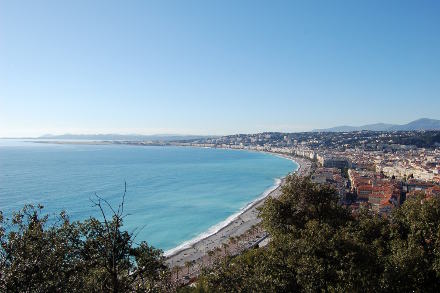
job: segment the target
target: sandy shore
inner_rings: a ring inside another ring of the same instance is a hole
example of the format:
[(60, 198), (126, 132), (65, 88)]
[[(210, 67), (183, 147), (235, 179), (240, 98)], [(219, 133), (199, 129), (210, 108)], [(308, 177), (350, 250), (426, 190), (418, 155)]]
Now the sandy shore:
[[(278, 186), (265, 197), (256, 201), (224, 227), (215, 233), (194, 243), (188, 247), (168, 255), (166, 261), (170, 268), (182, 267), (181, 268), (175, 278), (179, 275), (180, 280), (183, 276), (187, 280), (197, 275), (201, 267), (209, 265), (213, 254), (236, 254), (243, 250), (260, 242), (267, 236), (265, 232), (253, 229), (261, 220), (258, 216), (258, 212), (257, 208), (262, 206), (265, 200), (268, 196), (276, 198), (281, 194), (281, 187), (286, 180), (283, 178)], [(299, 166), (295, 172), (300, 176), (304, 176), (308, 174), (310, 170), (310, 161), (302, 158), (279, 154), (279, 155), (296, 162)], [(234, 240), (240, 237), (240, 241), (231, 241), (231, 236)], [(244, 233), (247, 239), (243, 238)], [(227, 253), (225, 248), (227, 244)]]

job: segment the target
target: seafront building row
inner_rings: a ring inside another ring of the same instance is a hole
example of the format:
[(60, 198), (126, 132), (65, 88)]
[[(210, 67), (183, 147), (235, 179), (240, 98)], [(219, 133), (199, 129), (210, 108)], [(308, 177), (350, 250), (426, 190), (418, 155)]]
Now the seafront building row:
[(312, 166), (311, 179), (315, 182), (322, 184), (328, 184), (334, 187), (340, 196), (341, 204), (349, 205), (355, 210), (364, 204), (374, 211), (386, 214), (394, 207), (399, 205), (408, 197), (420, 192), (428, 196), (437, 196), (440, 183), (440, 131), (409, 131), (387, 132), (361, 131), (359, 132), (334, 133), (326, 132), (291, 133), (281, 133), (275, 132), (251, 134), (241, 134), (218, 137), (194, 139), (185, 141), (163, 142), (126, 142), (131, 144), (154, 145), (170, 145), (221, 148), (269, 152), (304, 158), (310, 161)]
[[(305, 158), (313, 163), (311, 178), (314, 182), (332, 185), (339, 194), (341, 203), (349, 206), (355, 211), (361, 206), (367, 206), (373, 211), (386, 215), (395, 207), (403, 203), (405, 199), (418, 193), (423, 193), (426, 197), (435, 196), (440, 196), (440, 145), (437, 143), (428, 147), (422, 147), (406, 143), (404, 138), (408, 138), (411, 142), (424, 135), (417, 132), (408, 133), (361, 133), (327, 134), (316, 133), (302, 134), (298, 137), (277, 133), (267, 133), (251, 135), (238, 135), (179, 143), (179, 145), (250, 150), (276, 153)], [(396, 143), (401, 140), (402, 144)]]

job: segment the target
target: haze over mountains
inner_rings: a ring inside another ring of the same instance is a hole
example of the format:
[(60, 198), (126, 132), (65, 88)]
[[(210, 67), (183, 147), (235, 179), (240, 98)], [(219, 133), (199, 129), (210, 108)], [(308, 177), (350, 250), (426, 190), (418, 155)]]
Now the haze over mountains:
[[(124, 141), (177, 141), (217, 137), (219, 136), (199, 135), (190, 135), (168, 134), (147, 135), (131, 134), (67, 134), (57, 135), (47, 134), (36, 138), (39, 139), (50, 139), (83, 140), (115, 141), (119, 140)], [(372, 131), (402, 131), (425, 130), (440, 130), (440, 120), (426, 118), (422, 118), (402, 125), (383, 123), (370, 124), (359, 126), (349, 126), (345, 125), (322, 129), (317, 129), (311, 131), (313, 132), (347, 132), (367, 130)]]
[(395, 124), (378, 123), (365, 125), (361, 126), (345, 126), (347, 125), (323, 129), (318, 129), (312, 131), (316, 132), (346, 132), (367, 130), (374, 131), (401, 131), (424, 130), (440, 130), (440, 120), (434, 119), (424, 118), (420, 118), (422, 119), (415, 120), (406, 124), (401, 125)]

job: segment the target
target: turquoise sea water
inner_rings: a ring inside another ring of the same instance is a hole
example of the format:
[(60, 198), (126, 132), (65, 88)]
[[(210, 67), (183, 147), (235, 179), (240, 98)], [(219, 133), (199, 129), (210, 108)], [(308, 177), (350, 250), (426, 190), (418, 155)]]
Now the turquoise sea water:
[(127, 230), (141, 229), (136, 239), (140, 241), (144, 240), (164, 250), (168, 250), (196, 237), (239, 211), (249, 203), (261, 196), (264, 191), (274, 185), (276, 179), (284, 176), (298, 167), (294, 162), (272, 155), (254, 152), (201, 148), (130, 146), (126, 145), (72, 145), (44, 144), (11, 140), (0, 140), (0, 209), (7, 215), (23, 207), (25, 203), (43, 204), (45, 213), (54, 214), (64, 209), (75, 220), (84, 219), (90, 216), (100, 217), (98, 211), (89, 201), (95, 192), (116, 206), (122, 198), (125, 180), (127, 184), (125, 211), (129, 214), (124, 223)]

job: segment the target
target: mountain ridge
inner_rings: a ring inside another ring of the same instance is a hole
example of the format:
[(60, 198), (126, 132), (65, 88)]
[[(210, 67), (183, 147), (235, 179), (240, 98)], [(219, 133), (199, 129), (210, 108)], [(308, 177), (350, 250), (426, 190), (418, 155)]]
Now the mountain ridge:
[(316, 129), (312, 132), (349, 132), (366, 130), (375, 131), (401, 131), (424, 130), (440, 130), (440, 120), (427, 118), (421, 118), (402, 125), (396, 124), (380, 123), (368, 124), (360, 126), (353, 126), (345, 125), (328, 128), (322, 129)]

